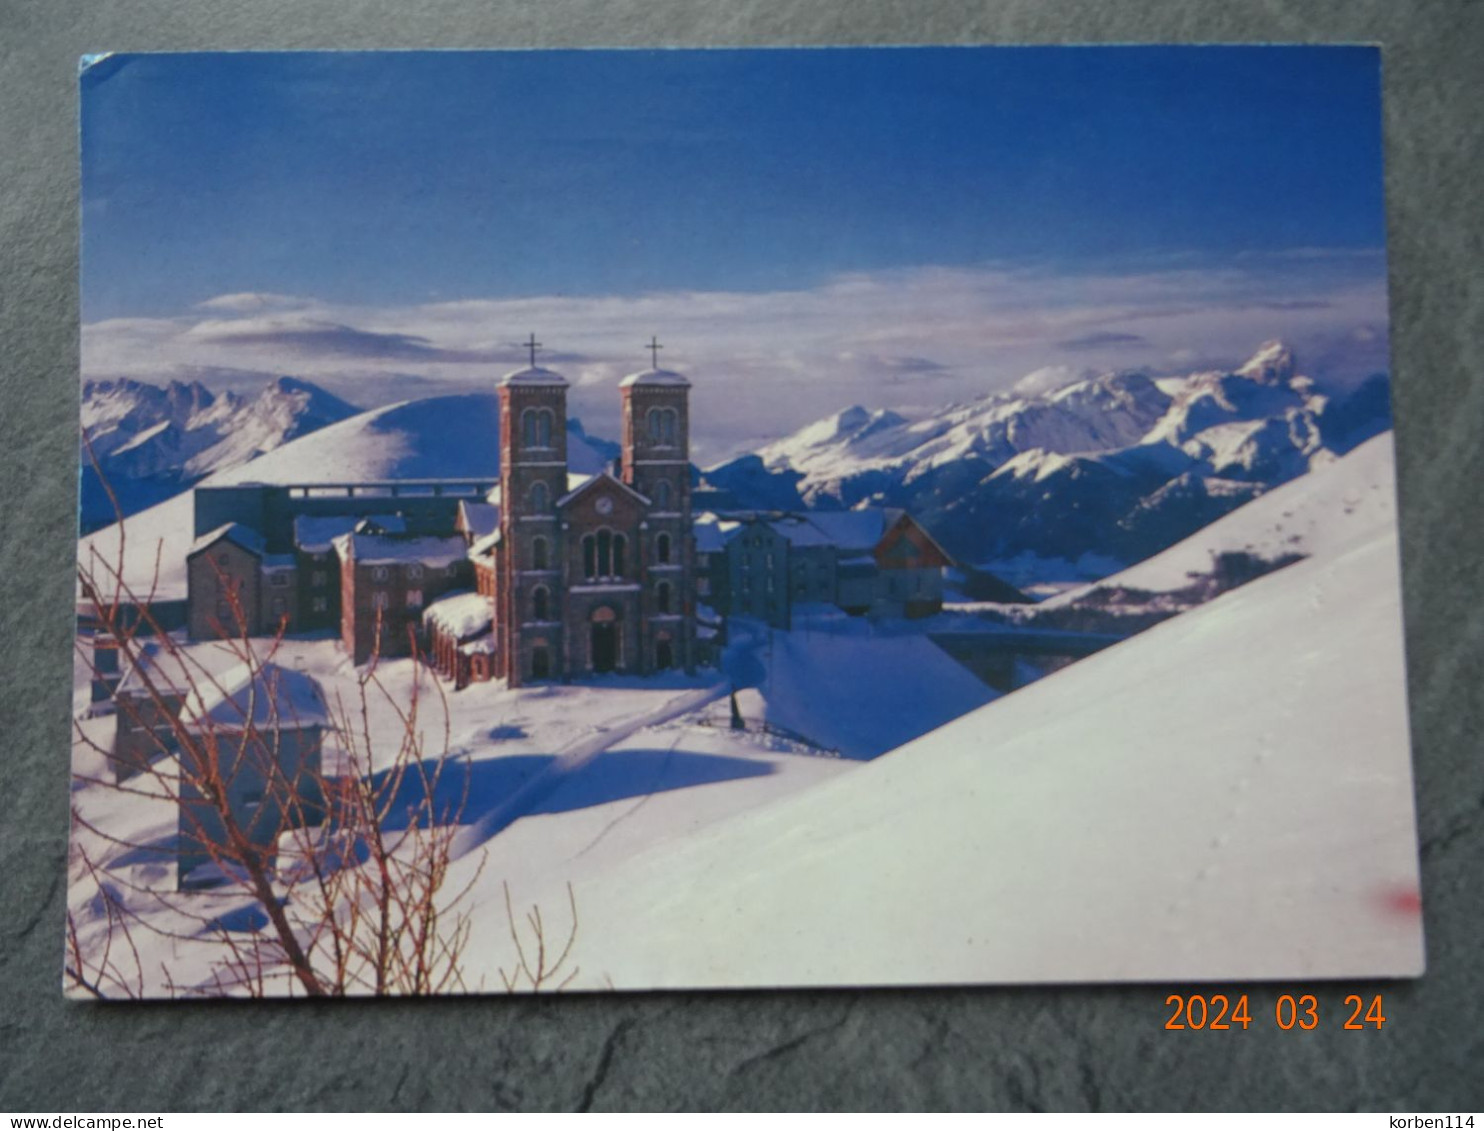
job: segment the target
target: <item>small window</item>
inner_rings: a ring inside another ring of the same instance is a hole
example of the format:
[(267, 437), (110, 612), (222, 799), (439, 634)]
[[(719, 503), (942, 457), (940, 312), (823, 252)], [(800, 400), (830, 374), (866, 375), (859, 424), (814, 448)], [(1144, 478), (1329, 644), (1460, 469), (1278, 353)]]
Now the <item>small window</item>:
[(270, 583), (272, 587), (280, 588), (284, 588), (288, 586), (290, 582), (290, 576), (285, 572), (279, 571), (270, 575)]
[(412, 564), (407, 567), (406, 576), (409, 581), (420, 581), (423, 576), (423, 567), (419, 564)]
[(323, 588), (327, 583), (327, 573), (324, 571), (314, 571), (311, 575), (311, 585), (316, 588)]
[(275, 596), (271, 602), (271, 615), (276, 619), (280, 619), (287, 615), (287, 604), (285, 598), (280, 596)]
[(711, 593), (710, 579), (703, 576), (696, 580), (697, 593), (702, 596), (709, 596)]
[(372, 571), (372, 580), (379, 583), (384, 583), (388, 581), (390, 575), (388, 567), (384, 566), (375, 566)]
[(543, 408), (528, 408), (522, 415), (522, 442), (524, 447), (543, 449), (551, 447), (553, 419), (551, 410)]
[(625, 560), (626, 550), (626, 536), (619, 534), (614, 536), (613, 551), (613, 577), (622, 577), (626, 575), (626, 564)]
[(550, 494), (546, 482), (538, 481), (532, 485), (528, 495), (530, 514), (546, 514), (550, 508)]
[(406, 607), (415, 609), (421, 608), (424, 602), (424, 598), (422, 590), (418, 589), (409, 589), (406, 594)]
[(371, 604), (374, 611), (385, 611), (389, 606), (389, 594), (383, 591), (372, 593), (372, 599)]
[(661, 479), (653, 488), (653, 501), (656, 509), (660, 511), (668, 511), (671, 505), (672, 494), (669, 482)]
[(312, 611), (319, 613), (324, 613), (328, 611), (328, 601), (326, 597), (321, 596), (312, 598)]

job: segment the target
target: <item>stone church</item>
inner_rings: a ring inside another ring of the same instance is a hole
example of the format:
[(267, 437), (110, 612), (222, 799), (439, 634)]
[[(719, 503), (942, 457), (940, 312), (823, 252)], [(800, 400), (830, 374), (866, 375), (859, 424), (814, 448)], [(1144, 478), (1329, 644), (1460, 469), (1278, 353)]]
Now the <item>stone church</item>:
[(610, 672), (646, 674), (669, 669), (692, 670), (696, 663), (695, 592), (688, 435), (688, 379), (656, 366), (621, 381), (621, 456), (617, 467), (590, 478), (570, 475), (567, 463), (566, 379), (534, 363), (504, 376), (497, 385), (500, 408), (500, 478), (497, 529), (474, 560), (481, 586), (493, 598), (493, 675), (512, 686)]

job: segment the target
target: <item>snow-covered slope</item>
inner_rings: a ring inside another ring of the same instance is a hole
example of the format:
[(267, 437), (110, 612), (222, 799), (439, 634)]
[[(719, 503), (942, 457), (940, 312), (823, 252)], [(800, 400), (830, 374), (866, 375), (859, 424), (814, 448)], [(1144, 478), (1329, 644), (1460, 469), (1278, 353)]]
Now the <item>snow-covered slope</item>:
[(1098, 590), (1118, 588), (1163, 593), (1188, 585), (1193, 577), (1210, 572), (1216, 554), (1243, 550), (1270, 561), (1289, 554), (1328, 555), (1397, 522), (1393, 434), (1389, 431), (1367, 441), (1352, 452), (1258, 498), (1149, 559), (1091, 585), (1062, 593), (1041, 603), (1042, 609), (1077, 603)]
[[(207, 477), (200, 485), (243, 483), (352, 482), (400, 478), (491, 477), (498, 473), (498, 404), (493, 394), (463, 394), (401, 403), (362, 413), (291, 442), (246, 463)], [(158, 550), (160, 566), (156, 594), (162, 598), (185, 596), (185, 555), (193, 538), (193, 493), (188, 491), (125, 519), (126, 580), (139, 592), (149, 590)], [(609, 458), (603, 442), (586, 439), (575, 420), (569, 430), (569, 465), (574, 472), (596, 473)], [(80, 552), (86, 557), (95, 553), (112, 563), (118, 554), (118, 526), (110, 526), (81, 539)]]
[(98, 477), (101, 472), (126, 516), (184, 489), (212, 472), (233, 468), (289, 442), (362, 411), (311, 383), (281, 376), (251, 399), (230, 391), (216, 395), (199, 383), (172, 382), (162, 387), (128, 379), (85, 382), (82, 393), (80, 422), (92, 454), (82, 451), (81, 523), (85, 530), (112, 519), (115, 509)]
[[(989, 705), (858, 769), (752, 813), (623, 861), (578, 885), (581, 969), (617, 988), (1045, 980), (1205, 980), (1416, 975), (1423, 963), (1394, 527), (1382, 521), (1349, 546), (1266, 577)], [(471, 951), (506, 928), (493, 913), (481, 921)]]
[(1109, 561), (1127, 564), (1148, 557), (1268, 489), (1308, 471), (1390, 425), (1384, 375), (1341, 398), (1324, 395), (1298, 370), (1291, 350), (1271, 341), (1234, 372), (1203, 372), (1155, 380), (1138, 373), (1103, 374), (1058, 387), (1012, 390), (913, 419), (854, 406), (745, 457), (706, 471), (706, 484), (735, 505), (846, 507), (888, 505), (909, 508), (962, 561), (994, 567), (1014, 558)]
[(894, 632), (860, 618), (850, 618), (836, 612), (812, 622), (797, 616), (792, 631), (770, 633), (757, 650), (766, 667), (758, 689), (763, 718), (819, 745), (836, 749), (846, 758), (869, 759), (921, 735), (942, 720), (956, 718), (993, 700), (998, 695), (926, 637), (918, 632)]

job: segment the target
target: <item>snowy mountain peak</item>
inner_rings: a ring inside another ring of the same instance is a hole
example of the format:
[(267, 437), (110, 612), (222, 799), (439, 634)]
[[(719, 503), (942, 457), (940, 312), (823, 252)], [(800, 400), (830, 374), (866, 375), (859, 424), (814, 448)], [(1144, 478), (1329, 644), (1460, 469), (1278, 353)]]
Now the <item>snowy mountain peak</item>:
[(359, 409), (311, 383), (290, 377), (279, 377), (251, 399), (229, 390), (215, 395), (201, 383), (173, 380), (162, 386), (129, 379), (87, 381), (82, 388), (81, 424), (92, 454), (83, 453), (82, 521), (84, 529), (113, 518), (113, 509), (100, 480), (106, 478), (128, 514), (190, 486), (207, 474), (239, 465), (290, 440), (360, 413)]
[(1239, 376), (1247, 377), (1263, 384), (1276, 385), (1290, 383), (1297, 374), (1295, 356), (1292, 350), (1281, 341), (1273, 340), (1264, 343), (1250, 359), (1234, 372)]
[(910, 510), (960, 559), (990, 566), (1026, 552), (1042, 560), (1078, 561), (1085, 553), (1129, 563), (1152, 554), (1271, 487), (1304, 473), (1389, 427), (1385, 376), (1335, 405), (1297, 372), (1294, 352), (1281, 341), (1267, 341), (1239, 368), (1154, 377), (1142, 372), (1112, 372), (1022, 384), (906, 421), (896, 413), (850, 406), (746, 457), (706, 472), (707, 484), (746, 506), (766, 506), (786, 493), (813, 507), (901, 506)]

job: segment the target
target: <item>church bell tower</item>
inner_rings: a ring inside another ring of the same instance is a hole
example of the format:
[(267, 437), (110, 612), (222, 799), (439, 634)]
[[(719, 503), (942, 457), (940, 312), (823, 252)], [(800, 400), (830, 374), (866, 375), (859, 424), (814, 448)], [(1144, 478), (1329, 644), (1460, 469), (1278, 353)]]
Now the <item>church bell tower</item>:
[(560, 609), (561, 545), (555, 504), (567, 491), (567, 454), (566, 381), (560, 374), (536, 364), (537, 343), (534, 334), (524, 345), (530, 352), (530, 365), (502, 376), (497, 386), (500, 412), (500, 541), (496, 558), (496, 601), (494, 615), (497, 648), (496, 674), (505, 677), (511, 687), (545, 679), (560, 678), (565, 669), (560, 628), (554, 610)]
[(654, 338), (649, 345), (652, 367), (624, 378), (620, 384), (622, 403), (620, 480), (650, 501), (643, 541), (644, 610), (646, 667), (651, 670), (674, 667), (692, 670), (695, 662), (695, 610), (694, 553), (692, 544), (690, 464), (688, 442), (690, 382), (681, 374), (658, 367), (657, 356), (662, 346)]

